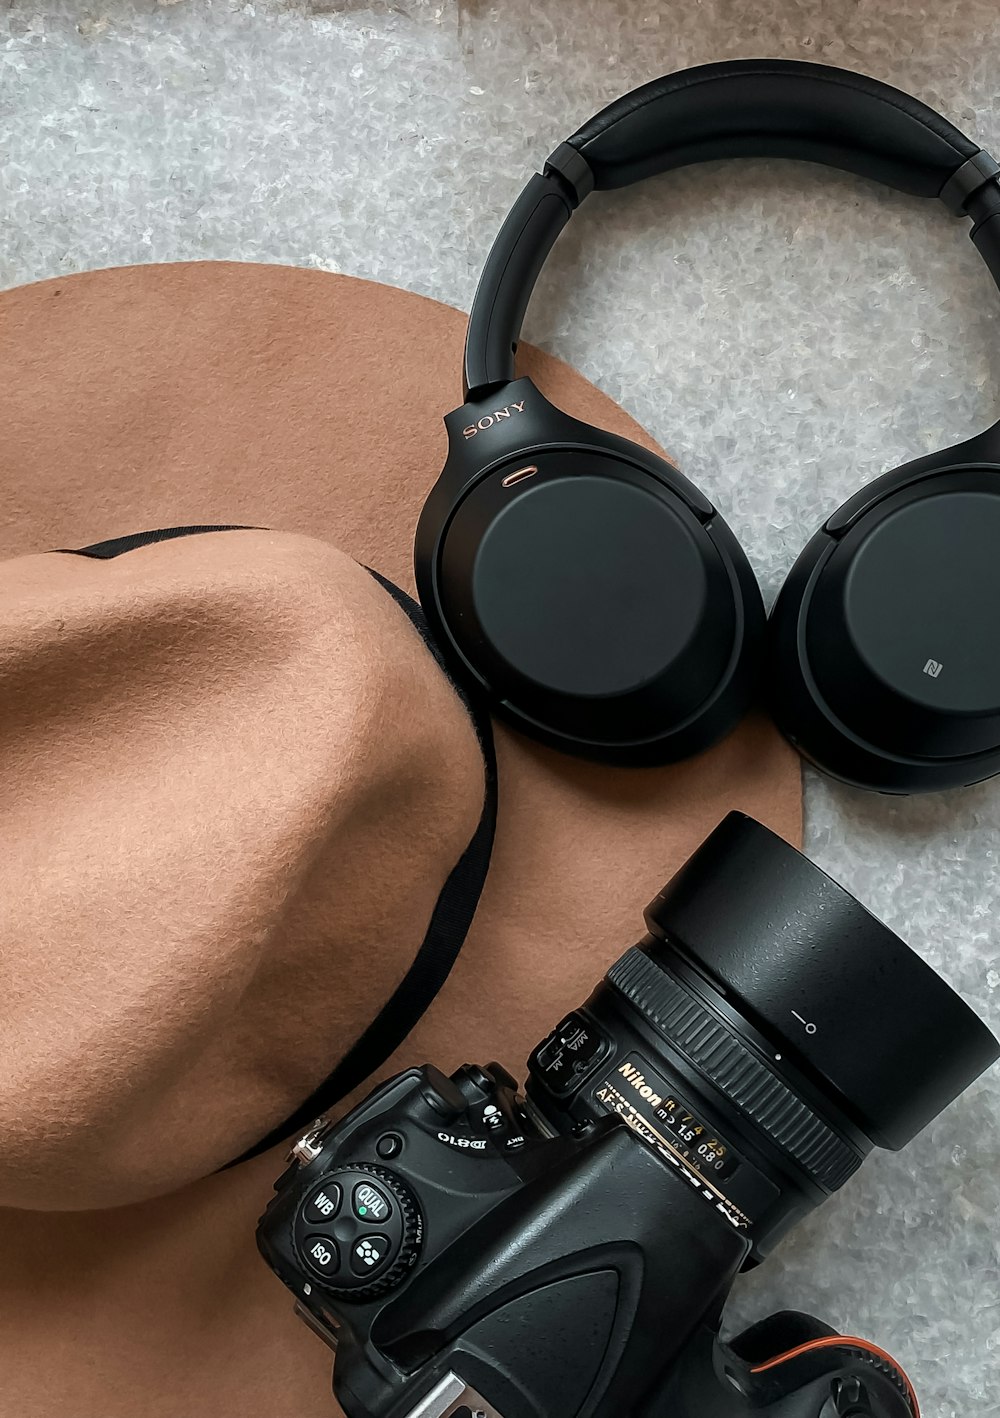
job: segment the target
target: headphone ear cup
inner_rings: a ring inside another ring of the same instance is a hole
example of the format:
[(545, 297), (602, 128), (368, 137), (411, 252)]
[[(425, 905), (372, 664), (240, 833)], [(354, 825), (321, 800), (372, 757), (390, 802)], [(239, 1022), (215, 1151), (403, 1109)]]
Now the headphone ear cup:
[(600, 447), (611, 438), (594, 429), (586, 447), (551, 444), (509, 458), (456, 489), (453, 499), (432, 493), (418, 529), (416, 568), (422, 605), (454, 670), (491, 699), (491, 707), (526, 733), (566, 752), (610, 762), (649, 763), (673, 761), (705, 749), (733, 727), (749, 705), (763, 652), (764, 616), (760, 593), (743, 551), (714, 509), (667, 463), (624, 443)]
[(887, 474), (885, 496), (854, 498), (829, 519), (796, 560), (771, 613), (767, 642), (773, 718), (790, 741), (820, 769), (851, 784), (888, 793), (909, 794), (968, 785), (1000, 772), (1000, 481), (992, 467), (954, 467), (902, 483)]

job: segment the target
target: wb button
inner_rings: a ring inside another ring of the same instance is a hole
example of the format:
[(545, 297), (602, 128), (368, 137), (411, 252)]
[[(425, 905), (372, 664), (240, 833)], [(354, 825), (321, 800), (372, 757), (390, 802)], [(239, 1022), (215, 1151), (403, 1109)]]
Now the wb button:
[(310, 1197), (305, 1208), (305, 1219), (312, 1223), (321, 1223), (328, 1222), (337, 1216), (341, 1203), (341, 1189), (338, 1185), (328, 1183), (320, 1186)]

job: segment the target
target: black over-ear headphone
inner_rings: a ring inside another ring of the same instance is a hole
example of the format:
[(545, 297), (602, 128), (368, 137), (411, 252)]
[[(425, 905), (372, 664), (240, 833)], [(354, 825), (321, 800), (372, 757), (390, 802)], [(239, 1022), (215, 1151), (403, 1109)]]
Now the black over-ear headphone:
[(559, 749), (612, 762), (668, 762), (706, 748), (738, 722), (764, 669), (777, 724), (805, 755), (836, 777), (885, 792), (908, 793), (970, 784), (1000, 772), (1000, 427), (887, 473), (834, 511), (796, 560), (766, 627), (760, 592), (742, 548), (711, 502), (667, 462), (620, 438), (571, 418), (547, 402), (528, 378), (515, 378), (514, 353), (529, 295), (555, 239), (590, 190), (623, 186), (666, 170), (708, 159), (761, 155), (806, 159), (859, 173), (905, 192), (941, 199), (950, 212), (973, 219), (972, 238), (1000, 284), (1000, 165), (932, 109), (890, 86), (858, 74), (802, 62), (750, 61), (706, 66), (667, 76), (618, 99), (559, 146), (517, 199), (487, 260), (470, 317), (465, 358), (466, 403), (446, 418), (450, 455), (420, 517), (415, 554), (418, 591), (434, 633), (457, 671), (518, 728)]

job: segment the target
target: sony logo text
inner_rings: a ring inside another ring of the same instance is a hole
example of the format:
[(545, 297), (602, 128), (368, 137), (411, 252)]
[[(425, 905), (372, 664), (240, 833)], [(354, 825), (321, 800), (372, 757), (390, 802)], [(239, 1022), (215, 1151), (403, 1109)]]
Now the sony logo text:
[(478, 432), (486, 430), (502, 419), (510, 418), (513, 412), (524, 413), (525, 401), (520, 401), (506, 406), (482, 417), (478, 421), (463, 428), (463, 435), (467, 440), (476, 436)]

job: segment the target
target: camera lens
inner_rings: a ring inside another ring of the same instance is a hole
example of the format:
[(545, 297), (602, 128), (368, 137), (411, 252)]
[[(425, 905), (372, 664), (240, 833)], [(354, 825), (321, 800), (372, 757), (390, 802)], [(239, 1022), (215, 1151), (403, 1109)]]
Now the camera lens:
[(746, 1231), (759, 1258), (805, 1213), (846, 1182), (874, 1146), (900, 1149), (1000, 1055), (999, 1043), (956, 994), (906, 945), (820, 869), (761, 824), (732, 812), (648, 906), (644, 940), (618, 960), (583, 1008), (567, 1017), (531, 1057), (528, 1100), (547, 1125), (563, 1133), (617, 1113), (734, 1227)]

